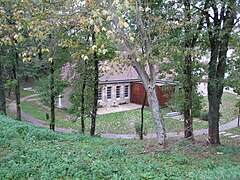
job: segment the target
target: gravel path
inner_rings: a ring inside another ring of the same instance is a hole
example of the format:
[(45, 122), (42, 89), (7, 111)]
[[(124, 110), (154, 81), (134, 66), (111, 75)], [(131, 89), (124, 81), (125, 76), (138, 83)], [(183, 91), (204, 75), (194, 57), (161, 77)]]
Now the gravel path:
[[(50, 127), (45, 125), (46, 122), (42, 120), (40, 120), (26, 113), (22, 112), (22, 119), (23, 119), (31, 123), (35, 126), (39, 126), (41, 127), (48, 128)], [(139, 136), (135, 134), (101, 134), (101, 137), (108, 138), (115, 138), (132, 139), (139, 138)], [(221, 124), (219, 128), (220, 132), (223, 131), (231, 129), (237, 127), (238, 120), (237, 118), (232, 121), (228, 123), (222, 125)], [(74, 133), (78, 132), (77, 130), (64, 128), (56, 127), (55, 126), (55, 131), (65, 133)], [(184, 133), (182, 132), (173, 132), (171, 133), (167, 133), (167, 137), (182, 138), (184, 137)], [(203, 129), (199, 130), (195, 130), (194, 133), (195, 136), (203, 135), (207, 135), (208, 133), (208, 129)], [(16, 102), (14, 101), (9, 104), (9, 109), (14, 112), (16, 112)], [(147, 134), (147, 135), (143, 137), (147, 139), (156, 138), (156, 134)], [(32, 95), (21, 98), (21, 101), (25, 101), (31, 98), (37, 96), (35, 95), (36, 94)]]

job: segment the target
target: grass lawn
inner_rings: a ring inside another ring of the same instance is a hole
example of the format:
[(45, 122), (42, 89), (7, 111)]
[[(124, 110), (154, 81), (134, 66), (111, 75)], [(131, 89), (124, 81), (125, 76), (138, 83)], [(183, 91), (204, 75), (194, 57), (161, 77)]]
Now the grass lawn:
[[(222, 116), (221, 116), (220, 120), (220, 124), (224, 124), (232, 120), (237, 117), (238, 112), (236, 107), (235, 106), (237, 99), (236, 95), (230, 94), (232, 93), (224, 92), (222, 98), (222, 103), (220, 107), (220, 111)], [(204, 97), (204, 103), (206, 104), (206, 108), (205, 106), (204, 109), (208, 109), (207, 97)]]
[(29, 91), (21, 89), (20, 96), (21, 94), (21, 97), (29, 96), (37, 93), (34, 91)]
[(84, 136), (80, 134), (60, 134), (46, 129), (35, 127), (23, 122), (15, 121), (0, 115), (0, 179), (203, 179), (224, 179), (228, 180), (236, 179), (240, 179), (240, 153), (239, 146), (235, 146), (229, 142), (226, 146), (208, 147), (200, 138), (194, 145), (184, 141), (169, 140), (166, 151), (155, 145), (155, 140), (133, 140), (94, 138), (89, 136)]
[(231, 129), (225, 132), (230, 133), (237, 135), (240, 135), (240, 127), (236, 127), (236, 128)]
[[(98, 116), (97, 121), (97, 133), (135, 133), (135, 123), (140, 121), (140, 109), (135, 110), (127, 111), (103, 115)], [(221, 112), (222, 116), (220, 120), (220, 124), (223, 124), (232, 120), (237, 117), (237, 112), (235, 106), (236, 100), (236, 96), (229, 93), (224, 93), (222, 99)], [(65, 111), (66, 110), (62, 110), (56, 109), (56, 125), (60, 127), (70, 128), (80, 130), (81, 125), (79, 120), (72, 122), (76, 119)], [(21, 105), (23, 111), (36, 117), (42, 120), (46, 120), (45, 115), (48, 110), (49, 113), (49, 109), (42, 107), (38, 102), (34, 101), (35, 102), (22, 102)], [(183, 123), (181, 120), (169, 118), (165, 118), (166, 131), (169, 132), (183, 131)], [(155, 133), (154, 126), (151, 114), (148, 107), (145, 107), (144, 114), (144, 124), (145, 125), (148, 133)], [(204, 129), (208, 127), (208, 122), (201, 120), (198, 118), (194, 118), (194, 129)], [(90, 118), (86, 118), (85, 122), (86, 126), (86, 131), (89, 131), (91, 122)], [(161, 110), (164, 115), (170, 110), (167, 108)], [(207, 104), (207, 98), (204, 98), (205, 104)]]

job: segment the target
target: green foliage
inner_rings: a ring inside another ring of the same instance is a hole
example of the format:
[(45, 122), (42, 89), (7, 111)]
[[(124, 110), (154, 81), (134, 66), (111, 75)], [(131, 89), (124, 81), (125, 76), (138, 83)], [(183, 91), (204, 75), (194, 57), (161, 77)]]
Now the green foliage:
[[(239, 157), (238, 159), (239, 149), (232, 147), (219, 147), (211, 149), (203, 148), (202, 150), (197, 149), (197, 145), (193, 145), (188, 142), (181, 142), (174, 147), (171, 151), (159, 151), (148, 153), (146, 147), (154, 147), (152, 143), (144, 141), (134, 140), (124, 140), (112, 139), (94, 138), (80, 134), (64, 134), (53, 132), (47, 129), (33, 127), (23, 122), (18, 122), (0, 115), (0, 179), (76, 179), (80, 178), (85, 179), (177, 179), (239, 179), (240, 174), (239, 169)], [(216, 152), (221, 152), (224, 154), (211, 154)], [(204, 153), (209, 151), (213, 153)], [(184, 153), (187, 151), (191, 153)]]
[(108, 146), (104, 152), (103, 152), (105, 156), (109, 158), (118, 157), (124, 157), (122, 156), (126, 155), (126, 151), (127, 151), (125, 147), (115, 145), (112, 145)]
[(16, 84), (17, 83), (16, 80), (7, 80), (5, 83), (5, 88), (8, 89), (12, 89)]
[(208, 111), (207, 110), (203, 110), (202, 112), (201, 110), (200, 117), (201, 119), (205, 121), (208, 121)]
[[(184, 106), (185, 104), (184, 93), (182, 89), (176, 89), (175, 92), (172, 97), (168, 102), (169, 107), (174, 111), (178, 111), (182, 113), (183, 113), (185, 108)], [(203, 96), (200, 95), (194, 91), (193, 95), (192, 104), (193, 104), (192, 115), (194, 117), (199, 117), (202, 109), (204, 105), (203, 100)]]
[[(50, 101), (50, 93), (51, 95), (50, 86), (51, 86), (50, 81), (50, 75), (39, 80), (36, 85), (36, 90), (39, 95), (39, 96), (41, 100), (44, 104), (49, 105)], [(59, 76), (59, 72), (57, 73), (55, 73), (54, 88), (54, 94), (57, 99), (59, 94), (60, 95), (64, 90), (67, 87), (68, 83), (66, 80), (62, 80), (60, 74)]]

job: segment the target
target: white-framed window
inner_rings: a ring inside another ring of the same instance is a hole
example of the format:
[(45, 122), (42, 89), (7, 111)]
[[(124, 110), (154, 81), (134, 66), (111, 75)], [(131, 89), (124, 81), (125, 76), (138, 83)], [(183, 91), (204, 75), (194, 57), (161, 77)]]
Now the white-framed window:
[(124, 88), (124, 97), (127, 98), (129, 97), (129, 85), (125, 85)]
[(113, 87), (109, 86), (107, 88), (107, 99), (111, 99), (112, 97), (112, 88)]
[(98, 92), (98, 100), (102, 100), (102, 87), (99, 87)]
[(122, 86), (118, 85), (116, 87), (116, 98), (120, 99), (118, 98), (120, 98), (120, 93), (121, 87)]

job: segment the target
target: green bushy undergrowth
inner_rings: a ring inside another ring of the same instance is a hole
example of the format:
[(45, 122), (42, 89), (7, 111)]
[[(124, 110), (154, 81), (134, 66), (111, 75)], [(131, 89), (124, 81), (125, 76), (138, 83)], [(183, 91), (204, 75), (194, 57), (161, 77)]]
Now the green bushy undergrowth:
[[(0, 179), (240, 179), (240, 171), (239, 158), (240, 153), (238, 149), (233, 147), (220, 147), (208, 149), (190, 144), (187, 142), (181, 142), (175, 145), (171, 151), (156, 151), (146, 150), (152, 148), (154, 144), (149, 142), (136, 140), (123, 140), (95, 138), (78, 134), (63, 134), (57, 133), (44, 129), (30, 126), (26, 123), (15, 121), (0, 115)], [(216, 154), (216, 152), (221, 152), (221, 154)]]

